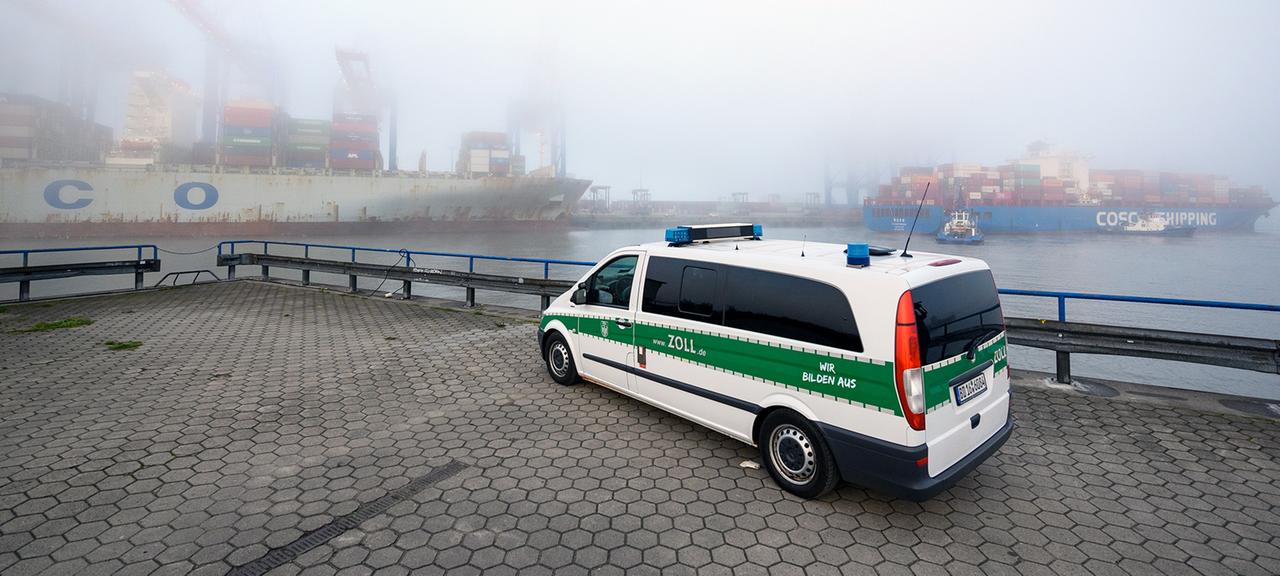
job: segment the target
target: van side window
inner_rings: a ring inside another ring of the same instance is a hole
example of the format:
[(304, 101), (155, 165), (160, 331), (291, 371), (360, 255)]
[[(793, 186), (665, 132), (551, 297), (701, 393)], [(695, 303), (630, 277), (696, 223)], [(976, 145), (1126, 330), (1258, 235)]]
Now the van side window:
[(678, 309), (682, 313), (705, 318), (710, 318), (713, 314), (715, 299), (718, 284), (717, 271), (707, 268), (691, 266), (685, 266), (682, 273)]
[(587, 304), (609, 306), (623, 308), (628, 308), (638, 256), (630, 255), (617, 258), (600, 269), (587, 280)]
[(725, 297), (725, 326), (857, 352), (864, 349), (847, 297), (838, 288), (819, 282), (794, 276), (744, 268), (730, 267)]
[(720, 308), (717, 298), (721, 273), (715, 265), (669, 258), (651, 257), (647, 264), (641, 310), (651, 313), (705, 322), (720, 323)]

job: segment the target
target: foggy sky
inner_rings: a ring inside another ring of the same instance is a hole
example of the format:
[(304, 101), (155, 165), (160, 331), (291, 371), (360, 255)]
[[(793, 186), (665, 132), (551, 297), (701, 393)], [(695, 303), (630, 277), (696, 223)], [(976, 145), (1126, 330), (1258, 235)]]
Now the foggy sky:
[[(339, 73), (332, 54), (335, 45), (369, 52), (375, 76), (400, 102), (400, 164), (412, 170), (425, 149), (430, 170), (451, 170), (462, 131), (506, 129), (507, 104), (517, 97), (558, 92), (567, 115), (569, 171), (614, 188), (615, 198), (642, 184), (661, 199), (720, 198), (741, 190), (760, 200), (775, 193), (797, 201), (805, 192), (821, 192), (824, 160), (842, 173), (845, 165), (882, 167), (957, 161), (997, 164), (1015, 157), (1034, 139), (1093, 155), (1093, 166), (1221, 173), (1241, 184), (1262, 184), (1275, 196), (1280, 145), (1280, 3), (1274, 2), (657, 2), (335, 2), (288, 0), (203, 0), (204, 4), (240, 42), (268, 54), (282, 86), (278, 101), (295, 117), (328, 117)], [(47, 13), (61, 14), (58, 23), (11, 0), (0, 0), (0, 90), (57, 98), (61, 53), (81, 47), (92, 51), (98, 63), (98, 120), (121, 130), (129, 72), (136, 67), (160, 67), (202, 90), (205, 40), (189, 22), (164, 0), (49, 0)], [(256, 96), (251, 87), (233, 87), (231, 96)], [(524, 152), (537, 165), (537, 145), (527, 141)]]

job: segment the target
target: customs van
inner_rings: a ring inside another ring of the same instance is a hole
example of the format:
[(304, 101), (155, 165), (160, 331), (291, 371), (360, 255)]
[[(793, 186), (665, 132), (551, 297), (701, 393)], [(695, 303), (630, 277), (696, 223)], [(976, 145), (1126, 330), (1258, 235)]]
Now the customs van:
[(544, 311), (538, 334), (540, 350), (552, 380), (566, 385), (585, 380), (635, 398), (759, 448), (765, 468), (782, 489), (803, 497), (819, 497), (845, 481), (920, 501), (949, 487), (998, 449), (1011, 434), (1009, 376), (1003, 315), (992, 274), (986, 263), (973, 258), (840, 244), (763, 239), (760, 225), (730, 224), (668, 228), (664, 241), (615, 250)]

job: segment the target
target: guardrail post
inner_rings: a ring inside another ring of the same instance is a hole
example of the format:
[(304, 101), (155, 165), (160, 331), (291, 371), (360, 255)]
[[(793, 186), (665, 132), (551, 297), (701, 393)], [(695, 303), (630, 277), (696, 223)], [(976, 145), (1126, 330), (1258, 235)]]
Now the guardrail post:
[(228, 280), (234, 280), (235, 278), (236, 265), (232, 264), (227, 266), (227, 276)]
[(19, 282), (19, 301), (25, 301), (29, 300), (30, 296), (30, 281), (24, 280)]
[(139, 290), (143, 289), (144, 285), (144, 274), (141, 270), (134, 273), (134, 289)]
[(1071, 383), (1070, 358), (1070, 353), (1061, 351), (1056, 351), (1056, 381), (1060, 383), (1067, 384)]
[[(352, 293), (358, 293), (358, 277), (353, 274), (349, 276), (349, 291)], [(351, 262), (354, 263), (356, 262), (356, 249), (352, 247), (351, 252)]]
[(310, 270), (302, 270), (302, 282), (304, 286), (310, 286)]
[(541, 309), (546, 310), (550, 306), (551, 296), (544, 295), (540, 297), (541, 299)]
[[(261, 265), (261, 274), (264, 279), (269, 279), (269, 266), (265, 265)], [(264, 255), (268, 254), (268, 244), (265, 242), (262, 243), (263, 249), (263, 253)]]
[(466, 307), (476, 307), (475, 294), (475, 288), (467, 287), (465, 290)]
[(411, 290), (412, 282), (406, 279), (403, 283), (403, 295), (402, 299), (406, 300), (410, 300), (412, 296)]

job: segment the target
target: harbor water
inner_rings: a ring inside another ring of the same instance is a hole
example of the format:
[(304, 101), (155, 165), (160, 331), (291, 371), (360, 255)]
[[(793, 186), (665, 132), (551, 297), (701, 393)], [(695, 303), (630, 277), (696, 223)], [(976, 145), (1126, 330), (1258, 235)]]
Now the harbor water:
[[(990, 264), (1000, 287), (1261, 303), (1280, 303), (1280, 218), (1263, 218), (1254, 232), (1203, 233), (1189, 238), (1080, 234), (988, 236), (985, 244), (974, 246), (938, 245), (928, 233), (913, 238), (911, 250), (946, 252), (982, 258)], [(406, 236), (299, 237), (275, 238), (284, 241), (430, 251), (595, 261), (619, 246), (661, 240), (662, 229), (643, 229), (440, 232)], [(1073, 321), (1280, 339), (1280, 314), (1111, 302), (1067, 301), (1067, 319)], [(1126, 358), (1073, 355), (1073, 375), (1155, 384), (1280, 400), (1280, 376), (1173, 362)], [(155, 240), (99, 239), (0, 243), (1, 249), (126, 244), (156, 244), (162, 249), (163, 273), (147, 275), (148, 286), (170, 271), (208, 269), (223, 277), (226, 271), (216, 267), (216, 238), (176, 238)], [(861, 226), (792, 228), (766, 226), (765, 237), (841, 243), (864, 240), (885, 246), (902, 247), (903, 235), (874, 233)], [(34, 297), (132, 287), (132, 278), (120, 276), (36, 282), (31, 289)], [(1056, 319), (1056, 300), (1005, 296), (1002, 301), (1007, 316)], [(1054, 355), (1049, 351), (1017, 347), (1010, 353), (1014, 367), (1052, 372)], [(33, 255), (31, 264), (134, 257), (132, 251)], [(476, 261), (476, 271), (541, 277), (542, 264)], [(537, 307), (537, 297), (480, 292), (479, 303)], [(467, 259), (415, 257), (413, 264), (466, 270)], [(414, 294), (462, 299), (462, 289), (414, 285)], [(362, 278), (361, 287), (382, 294), (399, 289), (399, 282), (383, 282)], [(552, 277), (576, 278), (585, 271), (580, 267), (554, 264), (549, 270)], [(350, 260), (350, 251), (311, 249), (310, 257)], [(400, 260), (397, 254), (360, 254), (360, 261), (392, 264)], [(312, 274), (312, 282), (345, 285), (345, 277)], [(17, 298), (17, 284), (0, 285), (0, 300)], [(302, 248), (271, 246), (272, 253), (302, 255)], [(297, 271), (272, 270), (273, 277), (301, 279)], [(0, 256), (0, 267), (20, 264), (16, 255)], [(238, 270), (239, 277), (259, 274), (257, 267)], [(261, 251), (261, 245), (240, 245), (241, 251)]]

